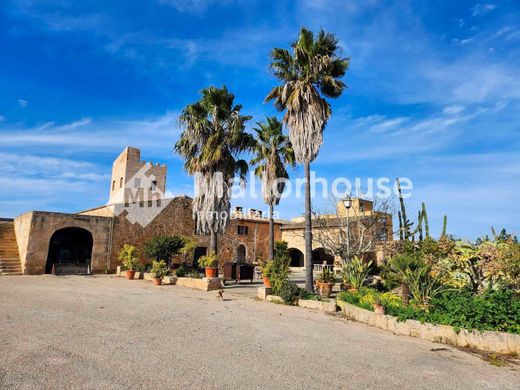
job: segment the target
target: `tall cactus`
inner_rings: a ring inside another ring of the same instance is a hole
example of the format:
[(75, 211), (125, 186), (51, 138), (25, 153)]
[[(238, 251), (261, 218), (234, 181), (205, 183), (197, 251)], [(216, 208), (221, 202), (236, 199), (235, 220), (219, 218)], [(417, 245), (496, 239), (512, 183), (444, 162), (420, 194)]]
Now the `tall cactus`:
[(446, 236), (447, 220), (447, 215), (444, 215), (443, 223), (443, 227), (441, 236)]
[(401, 211), (400, 214), (400, 222), (401, 220), (400, 227), (400, 231), (402, 232), (402, 236), (404, 240), (409, 240), (411, 236), (410, 228), (412, 227), (413, 223), (408, 220), (406, 213), (406, 208), (402, 194), (399, 178), (396, 178), (396, 180), (398, 191)]
[(426, 203), (422, 202), (422, 217), (424, 224), (425, 230), (425, 234), (426, 238), (430, 238), (429, 223), (426, 208), (425, 204)]

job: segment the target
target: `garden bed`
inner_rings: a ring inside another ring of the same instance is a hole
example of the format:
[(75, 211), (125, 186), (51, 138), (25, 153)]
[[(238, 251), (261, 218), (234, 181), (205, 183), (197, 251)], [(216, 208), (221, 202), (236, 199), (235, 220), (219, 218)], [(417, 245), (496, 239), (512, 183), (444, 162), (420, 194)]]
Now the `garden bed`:
[[(329, 313), (335, 313), (337, 309), (336, 303), (333, 301), (322, 301), (315, 299), (296, 299), (294, 306), (298, 306), (303, 308), (312, 309), (323, 311)], [(276, 295), (266, 294), (266, 290), (270, 293), (270, 289), (265, 289), (263, 286), (258, 289), (258, 297), (266, 301), (275, 303), (280, 304), (286, 304), (282, 297)]]
[(477, 331), (459, 330), (458, 333), (454, 327), (446, 325), (435, 325), (427, 323), (422, 323), (416, 320), (409, 320), (401, 321), (395, 316), (377, 314), (373, 312), (356, 306), (337, 298), (337, 304), (347, 317), (362, 323), (381, 329), (391, 331), (396, 334), (415, 337), (435, 342), (443, 343), (461, 347), (467, 347), (489, 352), (505, 354), (520, 354), (520, 335), (502, 332), (486, 331)]

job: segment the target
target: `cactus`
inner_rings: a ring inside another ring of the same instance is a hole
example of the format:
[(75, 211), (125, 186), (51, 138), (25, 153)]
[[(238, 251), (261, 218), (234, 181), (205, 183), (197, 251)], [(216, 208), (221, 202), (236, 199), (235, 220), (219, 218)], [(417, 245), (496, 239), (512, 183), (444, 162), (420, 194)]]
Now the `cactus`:
[(444, 215), (443, 223), (443, 227), (441, 236), (446, 236), (447, 220), (447, 215)]
[(425, 232), (426, 239), (430, 237), (429, 226), (428, 218), (425, 204), (426, 203), (422, 202), (422, 218), (424, 222)]
[(400, 214), (400, 231), (402, 232), (402, 236), (404, 240), (409, 240), (411, 236), (410, 228), (412, 227), (413, 223), (408, 220), (406, 213), (406, 208), (402, 194), (399, 178), (396, 179), (396, 180), (399, 196), (400, 205), (401, 209)]

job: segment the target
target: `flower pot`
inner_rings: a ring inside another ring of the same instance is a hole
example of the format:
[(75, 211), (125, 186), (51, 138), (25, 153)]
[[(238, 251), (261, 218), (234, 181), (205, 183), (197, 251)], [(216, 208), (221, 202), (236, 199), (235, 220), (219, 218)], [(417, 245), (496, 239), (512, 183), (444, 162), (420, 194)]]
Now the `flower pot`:
[(162, 278), (155, 278), (154, 277), (153, 282), (155, 286), (160, 286), (162, 283)]
[(130, 280), (134, 278), (136, 271), (134, 270), (126, 270), (125, 273), (125, 278)]
[(332, 291), (333, 283), (329, 283), (319, 282), (317, 283), (320, 294), (321, 297), (328, 298), (330, 297)]
[(272, 287), (271, 284), (270, 279), (269, 281), (268, 277), (264, 276), (262, 277), (264, 285), (266, 288), (270, 288)]
[(385, 314), (385, 310), (383, 306), (379, 304), (375, 304), (373, 305), (374, 311), (377, 315), (378, 314), (384, 315)]
[(205, 274), (207, 278), (214, 278), (218, 276), (218, 269), (216, 268), (212, 268), (206, 267), (205, 270)]

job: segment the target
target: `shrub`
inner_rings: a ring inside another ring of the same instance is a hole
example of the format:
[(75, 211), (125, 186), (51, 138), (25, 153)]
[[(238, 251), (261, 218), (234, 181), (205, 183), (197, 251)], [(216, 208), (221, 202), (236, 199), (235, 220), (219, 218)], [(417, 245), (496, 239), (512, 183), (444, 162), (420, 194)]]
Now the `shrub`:
[(363, 288), (354, 293), (346, 291), (338, 293), (338, 299), (368, 310), (373, 310), (373, 304), (379, 300), (385, 309), (386, 314), (394, 316), (401, 320), (411, 319), (436, 324), (450, 325), (458, 329), (502, 331), (520, 334), (520, 295), (512, 290), (488, 290), (479, 295), (473, 295), (470, 290), (457, 291), (453, 290), (444, 291), (430, 301), (430, 307), (426, 310), (415, 305), (413, 301), (410, 305), (404, 305), (400, 297), (392, 293), (379, 293), (373, 289)]
[(200, 257), (198, 261), (199, 267), (204, 268), (216, 268), (218, 264), (218, 262), (217, 255), (213, 252), (208, 253), (210, 254)]
[(177, 277), (183, 277), (187, 275), (188, 273), (188, 272), (187, 268), (183, 265), (182, 265), (174, 271)]
[(426, 265), (415, 269), (408, 269), (404, 272), (402, 281), (407, 285), (414, 300), (422, 304), (428, 304), (430, 300), (442, 292), (445, 288), (441, 283), (439, 275), (432, 276), (430, 267)]
[(168, 236), (165, 235), (161, 236), (156, 236), (149, 240), (144, 243), (143, 247), (143, 251), (144, 255), (150, 259), (159, 260), (164, 259), (169, 265), (173, 256), (177, 255), (184, 246), (184, 241), (182, 237), (176, 236)]
[(268, 278), (272, 286), (273, 292), (274, 293), (279, 295), (281, 287), (287, 284), (290, 272), (289, 263), (290, 265), (290, 258), (287, 253), (287, 243), (284, 241), (276, 241), (275, 246), (275, 255), (273, 260), (266, 263), (262, 266), (262, 274)]
[(118, 259), (122, 261), (123, 265), (129, 270), (135, 270), (139, 263), (138, 251), (134, 245), (125, 244), (124, 245), (120, 252), (119, 251)]
[(159, 260), (161, 261), (153, 261), (151, 271), (152, 275), (153, 273), (154, 278), (161, 278), (163, 277), (167, 274), (168, 268), (164, 260)]
[(300, 297), (300, 294), (302, 289), (295, 284), (286, 282), (288, 283), (283, 284), (279, 289), (278, 294), (283, 300), (285, 304), (294, 304), (296, 300)]

